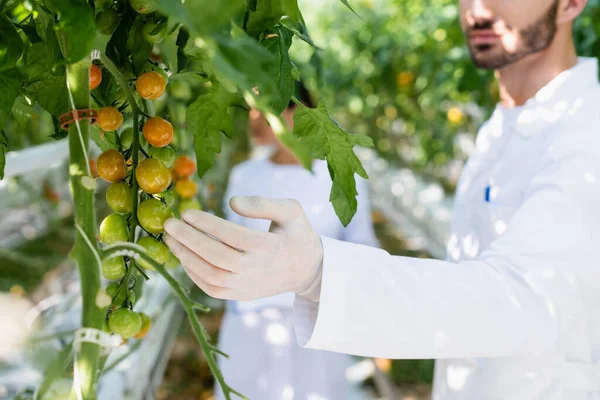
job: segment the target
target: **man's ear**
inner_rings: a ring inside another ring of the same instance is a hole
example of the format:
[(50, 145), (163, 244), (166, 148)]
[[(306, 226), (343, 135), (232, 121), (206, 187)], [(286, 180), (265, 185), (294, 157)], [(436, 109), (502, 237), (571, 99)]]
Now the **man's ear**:
[(588, 2), (588, 0), (559, 0), (559, 8), (557, 18), (557, 24), (567, 23), (572, 21), (582, 13), (584, 9)]

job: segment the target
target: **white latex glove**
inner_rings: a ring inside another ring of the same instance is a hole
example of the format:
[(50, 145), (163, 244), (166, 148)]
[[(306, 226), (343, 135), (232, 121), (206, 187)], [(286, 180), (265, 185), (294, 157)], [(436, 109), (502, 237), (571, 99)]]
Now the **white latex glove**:
[(321, 281), (322, 247), (320, 238), (312, 229), (300, 203), (295, 200), (258, 197), (233, 197), (230, 202), (231, 208), (242, 217), (272, 220), (269, 232), (256, 231), (219, 218), (206, 212), (189, 210), (182, 214), (183, 222), (176, 219), (167, 220), (164, 226), (167, 233), (165, 242), (181, 262), (190, 278), (207, 294), (216, 298), (236, 300), (252, 300), (287, 292), (293, 292), (318, 302)]

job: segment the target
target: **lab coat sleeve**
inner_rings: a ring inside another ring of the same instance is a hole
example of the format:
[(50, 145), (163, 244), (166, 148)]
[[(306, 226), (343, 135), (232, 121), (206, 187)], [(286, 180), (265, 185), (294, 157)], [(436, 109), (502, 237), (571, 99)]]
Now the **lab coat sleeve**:
[(560, 163), (549, 165), (530, 185), (521, 204), (509, 220), (504, 234), (495, 240), (477, 259), (459, 263), (391, 256), (383, 250), (322, 238), (324, 250), (322, 285), (319, 303), (313, 303), (297, 295), (295, 303), (296, 336), (300, 344), (307, 347), (365, 356), (396, 358), (511, 357), (556, 349), (561, 330), (568, 330), (570, 318), (581, 310), (581, 299), (590, 282), (600, 282), (598, 259), (591, 244), (599, 239), (597, 224), (600, 219), (600, 176), (598, 172), (598, 162), (588, 157), (569, 157)]
[(371, 215), (371, 209), (368, 186), (366, 180), (361, 178), (357, 179), (358, 203), (357, 211), (349, 225), (343, 229), (341, 240), (348, 242), (366, 245), (374, 247), (378, 247), (379, 243), (374, 231)]

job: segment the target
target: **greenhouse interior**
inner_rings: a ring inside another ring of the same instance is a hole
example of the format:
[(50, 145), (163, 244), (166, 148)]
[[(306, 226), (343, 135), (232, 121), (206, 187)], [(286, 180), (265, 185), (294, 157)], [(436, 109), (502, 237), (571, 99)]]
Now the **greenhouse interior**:
[(598, 312), (600, 221), (599, 105), (600, 0), (0, 0), (0, 328), (0, 399), (77, 400), (346, 400), (533, 400), (600, 399), (600, 317)]

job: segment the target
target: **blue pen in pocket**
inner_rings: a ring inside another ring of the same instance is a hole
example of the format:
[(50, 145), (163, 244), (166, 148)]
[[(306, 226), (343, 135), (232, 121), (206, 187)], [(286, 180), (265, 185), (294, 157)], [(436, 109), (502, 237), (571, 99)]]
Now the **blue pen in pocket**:
[(489, 185), (485, 187), (484, 198), (487, 203), (491, 202), (490, 201), (491, 186)]

